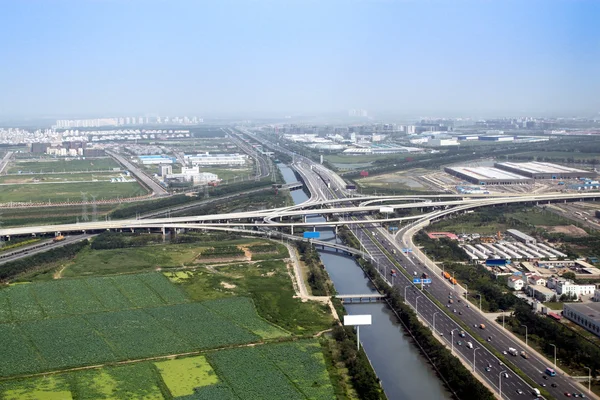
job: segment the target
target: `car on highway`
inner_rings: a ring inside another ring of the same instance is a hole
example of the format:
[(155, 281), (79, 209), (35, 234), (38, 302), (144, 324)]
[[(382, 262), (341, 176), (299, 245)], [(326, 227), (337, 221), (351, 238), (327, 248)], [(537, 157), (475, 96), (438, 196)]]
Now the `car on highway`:
[(517, 394), (521, 395), (525, 393), (520, 389), (518, 389), (516, 390)]
[(455, 309), (453, 309), (453, 313), (456, 313), (458, 311)]
[(459, 315), (462, 315), (463, 314), (462, 311), (459, 311)]
[(503, 375), (504, 378), (509, 378), (508, 372), (507, 374), (506, 371)]
[(489, 371), (490, 373), (491, 369), (490, 367), (486, 367), (485, 369), (488, 373)]
[(509, 353), (507, 351), (503, 351), (503, 354), (506, 355)]
[(460, 346), (462, 345), (462, 341), (457, 341), (457, 345)]
[(539, 386), (546, 387), (547, 385), (547, 384), (543, 382), (539, 384), (541, 385)]
[(566, 392), (563, 394), (567, 397), (571, 397), (571, 393), (567, 392)]

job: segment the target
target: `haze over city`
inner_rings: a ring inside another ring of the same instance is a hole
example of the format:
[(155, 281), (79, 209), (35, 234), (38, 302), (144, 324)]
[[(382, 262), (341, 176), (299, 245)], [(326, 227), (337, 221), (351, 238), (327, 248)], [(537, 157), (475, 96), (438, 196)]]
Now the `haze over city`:
[(351, 108), (366, 109), (372, 114), (485, 115), (531, 114), (596, 115), (600, 110), (600, 23), (600, 2), (594, 1), (268, 1), (47, 1), (3, 2), (0, 49), (4, 62), (0, 64), (0, 117), (77, 117), (137, 114), (260, 115), (345, 112)]

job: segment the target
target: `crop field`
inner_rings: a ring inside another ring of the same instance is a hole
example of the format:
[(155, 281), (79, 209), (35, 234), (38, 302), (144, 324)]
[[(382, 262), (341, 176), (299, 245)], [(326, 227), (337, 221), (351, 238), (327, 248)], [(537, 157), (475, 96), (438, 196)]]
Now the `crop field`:
[(0, 381), (0, 399), (28, 400), (49, 399), (53, 400), (78, 399), (147, 399), (151, 400), (170, 399), (189, 400), (193, 399), (238, 400), (271, 399), (298, 399), (327, 400), (335, 398), (320, 345), (317, 341), (312, 339), (281, 343), (214, 351), (201, 355), (150, 362), (143, 362), (56, 374), (50, 376)]
[(27, 160), (21, 160), (14, 163), (10, 164), (7, 172), (12, 174), (21, 171), (21, 173), (76, 172), (99, 171), (108, 171), (121, 166), (111, 158), (106, 158), (102, 158), (79, 160), (50, 159), (41, 161)]
[(8, 400), (38, 400), (43, 399), (58, 400), (79, 399), (84, 400), (111, 399), (131, 399), (160, 400), (164, 399), (155, 370), (150, 363), (137, 363), (118, 367), (109, 367), (80, 371), (69, 373), (11, 381), (0, 382), (0, 398)]
[(4, 185), (0, 186), (0, 202), (48, 202), (55, 203), (71, 201), (81, 201), (82, 197), (82, 192), (87, 194), (88, 201), (95, 195), (96, 200), (103, 200), (134, 197), (147, 194), (147, 192), (138, 182), (119, 182), (115, 183), (107, 182), (77, 182), (75, 183), (45, 183)]
[(259, 317), (250, 299), (236, 298), (189, 304), (183, 292), (162, 274), (152, 273), (98, 278), (69, 279), (14, 285), (0, 291), (0, 335), (3, 345), (0, 349), (0, 376), (8, 376), (163, 355), (175, 354), (236, 344), (255, 342), (265, 339), (287, 336), (289, 333), (268, 323)]
[[(248, 400), (261, 398), (270, 399), (331, 399), (335, 398), (320, 346), (316, 341), (309, 340), (288, 343), (232, 349), (209, 353), (207, 357), (217, 374), (232, 390), (241, 400)], [(197, 391), (201, 394), (204, 389), (210, 389), (206, 386)]]
[(116, 311), (182, 303), (187, 301), (185, 294), (172, 284), (161, 274), (155, 273), (79, 279), (65, 279), (27, 284), (19, 284), (0, 290), (0, 322), (17, 322), (109, 311)]

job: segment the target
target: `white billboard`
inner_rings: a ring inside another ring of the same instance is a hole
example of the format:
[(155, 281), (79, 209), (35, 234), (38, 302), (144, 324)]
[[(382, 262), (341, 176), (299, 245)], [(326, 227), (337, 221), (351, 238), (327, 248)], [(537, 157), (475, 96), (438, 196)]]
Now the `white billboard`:
[(381, 207), (379, 211), (381, 212), (379, 213), (392, 213), (394, 212), (394, 208), (390, 207)]
[(371, 325), (372, 323), (372, 315), (344, 315), (344, 325), (346, 326), (350, 326)]

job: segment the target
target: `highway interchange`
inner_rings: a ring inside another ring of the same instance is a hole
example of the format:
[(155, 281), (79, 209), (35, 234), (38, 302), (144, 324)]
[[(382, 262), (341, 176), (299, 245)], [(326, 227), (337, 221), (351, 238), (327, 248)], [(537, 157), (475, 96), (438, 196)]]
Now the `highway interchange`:
[[(484, 345), (492, 346), (499, 354), (511, 347), (521, 350), (528, 350), (522, 342), (518, 341), (494, 322), (490, 321), (474, 307), (467, 308), (465, 299), (458, 302), (465, 290), (459, 286), (452, 286), (441, 277), (438, 268), (412, 245), (412, 236), (432, 221), (450, 214), (478, 207), (516, 202), (528, 203), (599, 198), (599, 194), (571, 194), (559, 193), (547, 195), (511, 196), (495, 198), (448, 200), (440, 196), (436, 199), (393, 196), (384, 200), (396, 202), (386, 206), (397, 208), (416, 207), (431, 210), (426, 214), (417, 216), (415, 221), (404, 226), (394, 237), (380, 227), (373, 227), (377, 221), (368, 220), (367, 213), (379, 210), (380, 205), (364, 203), (375, 198), (358, 198), (347, 192), (342, 179), (331, 171), (298, 154), (291, 154), (294, 158), (293, 166), (312, 195), (308, 201), (300, 205), (273, 210), (205, 216), (138, 220), (102, 221), (90, 223), (0, 229), (0, 235), (4, 236), (66, 232), (89, 232), (114, 229), (189, 227), (207, 229), (230, 228), (235, 225), (245, 229), (250, 225), (266, 228), (299, 225), (289, 217), (319, 214), (334, 214), (339, 217), (339, 221), (326, 221), (328, 225), (349, 225), (384, 277), (388, 280), (390, 270), (397, 267), (397, 263), (403, 267), (407, 274), (399, 274), (392, 283), (406, 294), (406, 301), (417, 310), (421, 319), (431, 326), (435, 315), (435, 330), (443, 341), (451, 347), (468, 365), (472, 365), (475, 350), (475, 372), (483, 378), (491, 388), (498, 392), (502, 380), (502, 399), (532, 398), (533, 389), (515, 373), (497, 359)], [(559, 375), (543, 380), (545, 367), (552, 367), (552, 363), (539, 357), (534, 353), (529, 352), (529, 358), (505, 356), (539, 386), (546, 384), (545, 389), (555, 398), (564, 397), (564, 392), (583, 393), (585, 389), (569, 377)], [(418, 276), (427, 271), (433, 282), (421, 292), (406, 275), (412, 276), (416, 272)], [(455, 303), (450, 308), (438, 306), (431, 298), (444, 305), (448, 303), (450, 295)], [(403, 254), (400, 249), (411, 246), (415, 250), (412, 255)], [(290, 153), (277, 145), (268, 144), (277, 151)], [(451, 318), (449, 314), (460, 320), (468, 330)], [(499, 378), (501, 371), (507, 371), (508, 377)], [(476, 350), (467, 347), (467, 342), (471, 342)], [(460, 338), (459, 333), (464, 330), (466, 337)], [(357, 206), (351, 203), (357, 201), (364, 202)], [(327, 207), (314, 210), (308, 207)], [(483, 323), (486, 329), (478, 328)], [(244, 223), (234, 220), (248, 220)]]

